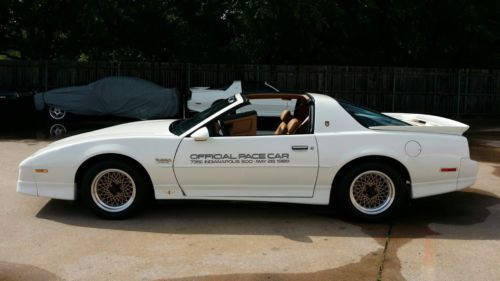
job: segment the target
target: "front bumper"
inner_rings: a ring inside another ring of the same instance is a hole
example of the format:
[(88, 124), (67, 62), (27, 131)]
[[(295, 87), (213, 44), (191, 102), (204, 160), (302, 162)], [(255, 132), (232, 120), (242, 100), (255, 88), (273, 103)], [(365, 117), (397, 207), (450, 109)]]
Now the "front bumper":
[(19, 168), (19, 175), (17, 185), (17, 192), (26, 194), (34, 196), (38, 196), (38, 192), (36, 182), (32, 173), (32, 169), (31, 166), (27, 166), (20, 165)]
[(26, 194), (34, 196), (38, 196), (37, 187), (35, 182), (18, 181), (17, 186), (17, 192)]

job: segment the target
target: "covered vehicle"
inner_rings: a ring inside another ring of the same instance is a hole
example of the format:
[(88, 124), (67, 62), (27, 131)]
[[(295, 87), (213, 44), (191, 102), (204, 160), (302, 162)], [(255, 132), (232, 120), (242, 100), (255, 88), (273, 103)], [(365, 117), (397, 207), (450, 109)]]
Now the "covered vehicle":
[[(461, 135), (469, 126), (446, 118), (397, 114), (392, 117), (320, 94), (300, 93), (265, 93), (261, 94), (238, 94), (222, 101), (188, 119), (143, 121), (120, 125), (74, 136), (53, 143), (35, 153), (20, 164), (17, 191), (28, 194), (70, 200), (81, 199), (95, 212), (106, 218), (121, 218), (129, 215), (139, 208), (148, 198), (264, 201), (327, 205), (331, 204), (359, 218), (374, 220), (385, 218), (396, 212), (408, 199), (424, 197), (459, 190), (472, 185), (476, 179), (477, 163), (470, 159), (467, 139)], [(293, 101), (296, 105), (292, 112), (284, 107), (274, 130), (266, 130), (259, 112), (252, 109), (253, 102), (274, 99)], [(417, 122), (418, 127), (402, 120)]]
[(61, 88), (47, 91), (35, 95), (35, 106), (38, 111), (47, 108), (49, 117), (54, 120), (61, 120), (65, 118), (67, 113), (96, 116), (107, 115), (137, 119), (151, 119), (166, 118), (175, 116), (179, 113), (180, 103), (180, 97), (178, 91), (174, 89), (165, 88), (151, 82), (137, 78), (131, 77), (108, 77), (84, 86), (80, 86)]
[(17, 91), (1, 90), (0, 91), (0, 102), (4, 103), (5, 101), (9, 101), (18, 100), (20, 97), (19, 93)]
[(9, 116), (16, 116), (17, 119), (30, 116), (34, 112), (33, 106), (33, 91), (29, 90), (0, 90), (0, 115)]

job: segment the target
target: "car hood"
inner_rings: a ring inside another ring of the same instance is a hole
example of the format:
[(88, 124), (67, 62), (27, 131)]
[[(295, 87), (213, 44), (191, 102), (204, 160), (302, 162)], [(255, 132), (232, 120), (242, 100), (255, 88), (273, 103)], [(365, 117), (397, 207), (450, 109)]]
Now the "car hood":
[(48, 149), (80, 143), (92, 141), (122, 138), (145, 137), (170, 136), (176, 136), (170, 132), (169, 127), (175, 120), (152, 120), (148, 121), (140, 121), (123, 124), (76, 135), (54, 142), (46, 147)]

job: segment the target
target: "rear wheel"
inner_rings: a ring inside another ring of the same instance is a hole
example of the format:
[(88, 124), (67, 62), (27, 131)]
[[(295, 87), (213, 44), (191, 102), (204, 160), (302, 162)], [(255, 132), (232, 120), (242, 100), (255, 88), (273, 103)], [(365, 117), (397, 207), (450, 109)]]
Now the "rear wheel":
[(64, 119), (66, 116), (66, 111), (58, 107), (53, 106), (49, 106), (48, 110), (48, 114), (51, 119), (59, 121)]
[(91, 166), (85, 173), (82, 178), (82, 197), (86, 205), (93, 211), (102, 217), (110, 219), (120, 219), (130, 216), (138, 210), (147, 198), (149, 185), (145, 178), (134, 165), (124, 162), (112, 160), (105, 160)]
[(404, 179), (398, 170), (389, 165), (382, 163), (364, 163), (353, 168), (345, 174), (339, 182), (338, 190), (334, 190), (335, 196), (333, 204), (339, 204), (347, 214), (365, 220), (380, 220), (391, 216), (402, 204), (406, 197), (406, 193), (404, 189)]

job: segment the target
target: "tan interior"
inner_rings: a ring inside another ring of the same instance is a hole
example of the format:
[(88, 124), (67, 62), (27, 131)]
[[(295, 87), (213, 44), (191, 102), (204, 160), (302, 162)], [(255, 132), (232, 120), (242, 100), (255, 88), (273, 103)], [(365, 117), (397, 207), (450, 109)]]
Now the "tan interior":
[(287, 124), (292, 117), (292, 116), (289, 110), (288, 109), (284, 109), (281, 113), (280, 116), (281, 122), (275, 131), (275, 135), (279, 135), (286, 134), (288, 130)]
[(295, 134), (300, 124), (300, 123), (299, 119), (295, 118), (294, 118), (290, 120), (287, 125), (287, 133), (285, 134), (290, 135)]
[(255, 113), (254, 115), (246, 116), (235, 119), (225, 120), (224, 123), (225, 127), (228, 129), (230, 136), (255, 136), (257, 131), (257, 116)]
[[(270, 99), (297, 100), (297, 105), (294, 111), (294, 117), (288, 109), (283, 110), (280, 115), (281, 122), (274, 132), (275, 135), (296, 134), (309, 133), (310, 124), (309, 111), (310, 110), (308, 101), (310, 100), (308, 95), (297, 93), (256, 93), (245, 95), (250, 99)], [(257, 112), (253, 111), (252, 111), (229, 115), (221, 120), (223, 122), (226, 133), (231, 136), (255, 136), (257, 133)], [(220, 129), (217, 123), (215, 123), (215, 131), (219, 132)]]
[(275, 131), (274, 135), (282, 135), (287, 133), (287, 125), (283, 122), (282, 122)]

